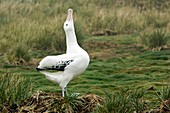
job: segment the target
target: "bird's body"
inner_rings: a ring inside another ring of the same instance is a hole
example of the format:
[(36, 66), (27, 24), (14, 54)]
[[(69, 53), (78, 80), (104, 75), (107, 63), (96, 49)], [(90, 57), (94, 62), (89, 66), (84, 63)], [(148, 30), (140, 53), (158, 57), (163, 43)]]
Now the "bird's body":
[[(66, 54), (59, 55), (55, 56), (48, 56), (42, 59), (37, 68), (37, 70), (44, 74), (46, 77), (48, 79), (54, 82), (59, 84), (59, 85), (62, 89), (62, 95), (64, 98), (64, 94), (66, 91), (66, 87), (69, 82), (77, 76), (84, 72), (88, 66), (89, 64), (90, 59), (88, 53), (79, 46), (77, 42), (76, 35), (74, 29), (74, 24), (72, 14), (73, 13), (72, 9), (69, 9), (67, 18), (64, 24), (64, 28), (66, 35), (66, 43), (67, 47)], [(49, 70), (54, 70), (57, 72), (49, 72)]]

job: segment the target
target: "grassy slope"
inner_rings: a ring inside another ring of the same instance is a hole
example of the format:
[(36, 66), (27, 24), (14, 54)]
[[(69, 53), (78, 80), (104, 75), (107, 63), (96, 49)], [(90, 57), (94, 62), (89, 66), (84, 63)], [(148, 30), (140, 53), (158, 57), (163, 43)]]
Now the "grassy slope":
[[(137, 44), (138, 37), (134, 36), (130, 36), (124, 35), (126, 36), (119, 36), (91, 37), (85, 40), (84, 45), (83, 43), (84, 48), (88, 49), (88, 51), (91, 57), (91, 61), (90, 65), (87, 70), (80, 76), (74, 80), (69, 83), (68, 87), (68, 91), (71, 93), (76, 92), (84, 94), (93, 93), (97, 94), (102, 95), (105, 90), (111, 92), (119, 89), (120, 88), (133, 88), (131, 89), (141, 88), (148, 89), (153, 86), (155, 91), (161, 86), (166, 83), (170, 80), (169, 76), (170, 70), (169, 66), (170, 64), (170, 51), (168, 50), (158, 51), (160, 52), (144, 51), (142, 53), (142, 50)], [(59, 86), (53, 83), (48, 80), (41, 74), (35, 70), (35, 66), (21, 66), (23, 67), (10, 68), (6, 69), (12, 72), (22, 73), (25, 77), (32, 78), (32, 80), (35, 84), (35, 90), (41, 90), (49, 92), (60, 92)], [(90, 47), (94, 45), (95, 47)]]
[[(77, 78), (72, 81), (68, 84), (68, 92), (71, 94), (76, 92), (82, 94), (80, 95), (93, 93), (97, 95), (105, 96), (105, 91), (109, 92), (121, 91), (119, 90), (126, 89), (135, 90), (142, 89), (147, 92), (145, 95), (145, 100), (150, 100), (148, 108), (156, 108), (161, 104), (156, 95), (157, 92), (161, 90), (162, 86), (168, 85), (170, 80), (169, 76), (170, 70), (169, 66), (170, 64), (170, 50), (168, 49), (160, 51), (147, 51), (140, 47), (138, 43), (139, 38), (135, 35), (118, 35), (116, 36), (111, 36), (91, 37), (87, 37), (82, 45), (89, 53), (91, 58), (91, 62), (87, 70)], [(16, 67), (12, 67), (10, 64), (0, 68), (0, 72), (6, 70), (13, 73), (19, 73), (26, 77), (31, 79), (34, 84), (34, 91), (40, 90), (47, 92), (54, 92), (61, 93), (61, 90), (59, 86), (46, 79), (44, 75), (41, 74), (35, 70), (37, 64), (34, 63), (34, 65), (20, 66)], [(38, 56), (43, 56), (48, 53), (37, 52)], [(37, 63), (39, 59), (35, 59)], [(169, 44), (168, 42), (168, 47), (170, 47)], [(33, 56), (36, 51), (34, 51)]]

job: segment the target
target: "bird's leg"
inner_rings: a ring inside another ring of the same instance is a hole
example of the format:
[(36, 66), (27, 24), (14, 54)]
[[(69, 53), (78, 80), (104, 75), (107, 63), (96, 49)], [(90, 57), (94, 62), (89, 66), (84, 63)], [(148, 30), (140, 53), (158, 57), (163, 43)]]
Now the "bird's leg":
[(64, 87), (62, 89), (62, 97), (66, 96), (64, 95), (66, 94), (67, 96), (68, 92), (67, 94), (67, 89), (68, 88)]
[(62, 90), (62, 97), (64, 97), (65, 87), (63, 87)]
[(63, 87), (65, 88), (65, 93), (68, 97), (67, 87)]

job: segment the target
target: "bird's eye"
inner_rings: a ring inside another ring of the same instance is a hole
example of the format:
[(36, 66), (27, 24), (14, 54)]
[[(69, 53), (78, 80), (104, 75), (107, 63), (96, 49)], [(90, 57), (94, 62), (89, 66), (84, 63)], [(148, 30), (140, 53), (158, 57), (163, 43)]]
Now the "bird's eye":
[(68, 26), (68, 24), (65, 25)]

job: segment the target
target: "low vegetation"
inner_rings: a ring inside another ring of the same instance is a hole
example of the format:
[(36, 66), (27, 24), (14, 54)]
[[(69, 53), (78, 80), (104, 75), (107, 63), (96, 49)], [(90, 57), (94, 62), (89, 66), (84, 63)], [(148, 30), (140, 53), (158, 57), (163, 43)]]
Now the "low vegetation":
[(105, 101), (103, 105), (97, 107), (96, 109), (96, 113), (131, 113), (135, 111), (138, 113), (143, 112), (146, 108), (146, 103), (143, 101), (145, 101), (143, 97), (144, 97), (145, 93), (143, 90), (134, 90), (124, 89), (120, 89), (119, 91), (112, 94), (107, 92), (105, 95), (106, 96)]
[[(140, 38), (136, 35), (120, 35), (118, 36), (110, 36), (90, 37), (85, 39), (82, 45), (88, 52), (91, 58), (91, 62), (87, 70), (80, 76), (74, 80), (69, 83), (68, 87), (68, 91), (70, 95), (75, 92), (81, 95), (85, 96), (89, 94), (95, 94), (99, 96), (105, 100), (101, 103), (97, 104), (97, 108), (93, 107), (89, 109), (95, 112), (103, 111), (107, 112), (111, 112), (116, 111), (116, 112), (125, 111), (129, 112), (134, 111), (150, 111), (151, 109), (160, 110), (158, 109), (162, 102), (166, 101), (167, 98), (169, 98), (169, 87), (167, 87), (169, 84), (169, 61), (170, 57), (169, 44), (169, 40), (167, 43), (167, 48), (160, 51), (156, 51), (146, 50), (137, 43)], [(57, 102), (53, 105), (58, 105), (58, 108), (54, 108), (54, 106), (48, 107), (41, 107), (45, 109), (36, 108), (33, 110), (43, 110), (48, 108), (51, 110), (59, 109), (61, 105), (64, 106), (61, 110), (66, 110), (64, 107), (69, 108), (69, 110), (75, 109), (70, 104), (74, 98), (70, 97), (66, 98), (66, 100), (62, 100), (60, 87), (46, 79), (42, 74), (36, 72), (35, 67), (38, 66), (34, 64), (18, 66), (5, 64), (0, 69), (2, 70), (7, 69), (11, 73), (21, 74), (21, 75), (34, 81), (34, 85), (35, 91), (39, 90), (41, 91), (53, 93), (60, 96), (58, 99), (69, 103), (65, 104), (56, 104), (60, 101), (54, 101)], [(51, 100), (43, 100), (52, 102), (51, 101), (55, 100), (52, 95)], [(36, 53), (43, 57), (44, 54), (45, 53)], [(168, 104), (163, 104), (162, 110)], [(29, 109), (33, 108), (30, 105)], [(125, 109), (120, 109), (123, 107)]]
[(28, 97), (32, 95), (33, 91), (33, 87), (31, 81), (23, 77), (21, 77), (21, 75), (11, 73), (7, 72), (3, 72), (2, 74), (1, 72), (0, 83), (0, 111), (2, 111), (6, 109), (8, 109), (9, 106), (14, 108), (20, 104), (21, 100), (27, 99)]
[[(100, 0), (71, 1), (47, 0), (0, 0), (0, 75), (0, 111), (7, 111), (11, 112), (19, 110), (34, 112), (54, 112), (58, 111), (65, 112), (72, 112), (76, 110), (79, 112), (103, 112), (107, 113), (114, 112), (140, 112), (154, 110), (160, 107), (160, 111), (169, 110), (169, 89), (170, 41), (169, 32), (170, 34), (170, 17), (169, 13), (170, 9), (170, 2), (165, 0), (149, 0), (145, 1), (131, 0), (108, 0), (104, 1)], [(74, 11), (74, 15), (76, 32), (80, 44), (89, 53), (91, 60), (90, 67), (80, 76), (68, 84), (68, 91), (70, 96), (63, 98), (60, 96), (61, 90), (57, 85), (49, 81), (41, 74), (35, 70), (38, 62), (47, 55), (56, 55), (65, 52), (65, 35), (62, 27), (67, 15), (67, 9), (71, 7)], [(78, 97), (70, 94), (81, 93)]]
[(141, 38), (141, 43), (146, 47), (150, 49), (159, 51), (164, 48), (166, 48), (166, 45), (168, 41), (168, 37), (165, 32), (166, 31), (164, 31), (161, 29), (153, 29), (152, 27), (152, 31), (150, 27), (150, 29), (147, 29), (142, 32), (140, 36)]
[[(150, 0), (146, 1), (128, 0), (108, 0), (104, 1), (100, 0), (96, 0), (76, 1), (78, 0), (70, 1), (48, 0), (40, 1), (42, 0), (7, 0), (5, 1), (1, 1), (0, 8), (0, 41), (0, 55), (5, 57), (5, 63), (12, 64), (18, 64), (22, 61), (23, 62), (30, 62), (33, 58), (30, 52), (41, 50), (42, 51), (55, 51), (58, 53), (64, 52), (66, 48), (62, 46), (65, 45), (65, 36), (62, 27), (67, 15), (67, 9), (71, 7), (74, 9), (74, 15), (76, 30), (80, 44), (85, 37), (83, 36), (96, 35), (105, 35), (128, 34), (132, 34), (136, 33), (139, 34), (149, 28), (158, 29), (165, 29), (168, 33), (170, 30), (169, 10), (170, 11), (169, 5), (169, 1)], [(150, 36), (146, 31), (144, 36)], [(162, 42), (164, 46), (167, 42)], [(147, 42), (147, 46), (151, 46), (152, 44), (148, 45)]]
[(77, 95), (71, 94), (73, 95), (68, 95), (65, 97), (64, 98), (60, 95), (56, 93), (50, 93), (39, 91), (36, 92), (36, 93), (31, 96), (27, 99), (22, 101), (20, 105), (15, 107), (8, 108), (3, 110), (2, 112), (15, 112), (19, 113), (24, 112), (47, 112), (64, 113), (79, 113), (88, 112), (92, 112), (96, 106), (103, 102), (103, 98), (100, 97), (94, 94), (84, 95), (83, 96)]

